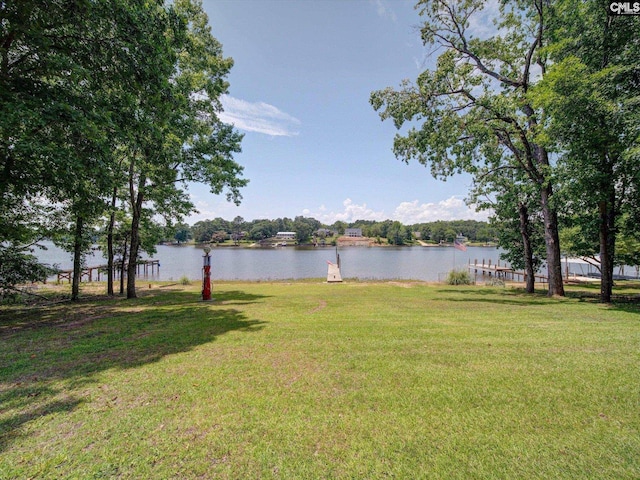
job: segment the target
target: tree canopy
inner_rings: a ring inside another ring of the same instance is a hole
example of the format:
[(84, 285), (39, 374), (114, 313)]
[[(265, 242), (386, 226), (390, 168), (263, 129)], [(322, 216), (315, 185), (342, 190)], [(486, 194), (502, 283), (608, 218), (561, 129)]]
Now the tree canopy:
[(243, 168), (232, 159), (240, 150), (241, 135), (217, 118), (222, 109), (219, 98), (229, 87), (225, 79), (234, 61), (223, 56), (221, 44), (214, 38), (199, 0), (154, 1), (138, 0), (56, 0), (24, 2), (0, 2), (0, 232), (3, 248), (20, 252), (40, 236), (68, 239), (61, 243), (74, 252), (74, 298), (86, 240), (104, 217), (110, 217), (107, 230), (113, 235), (116, 209), (127, 212), (129, 223), (129, 296), (135, 296), (135, 265), (141, 240), (140, 223), (162, 221), (168, 224), (195, 209), (184, 190), (187, 181), (207, 183), (214, 194), (226, 193), (233, 202), (240, 202), (240, 190), (248, 181), (241, 178)]
[[(504, 235), (501, 247), (519, 250), (529, 271), (536, 262), (533, 246), (526, 247), (537, 228), (531, 221), (542, 226), (549, 281), (549, 294), (564, 295), (560, 259), (559, 219), (569, 218), (585, 235), (599, 237), (603, 279), (602, 300), (610, 301), (616, 235), (620, 213), (637, 219), (638, 133), (639, 45), (637, 35), (640, 25), (638, 17), (611, 17), (602, 3), (595, 0), (577, 3), (569, 0), (500, 2), (498, 14), (491, 16), (485, 0), (421, 0), (416, 6), (423, 18), (421, 29), (423, 43), (438, 53), (436, 68), (422, 72), (413, 83), (405, 79), (397, 89), (388, 88), (371, 93), (370, 102), (383, 120), (391, 119), (400, 131), (394, 139), (393, 150), (401, 161), (415, 160), (429, 167), (433, 176), (441, 179), (459, 172), (468, 172), (474, 177), (473, 199), (485, 194), (501, 221), (515, 220), (522, 238), (517, 242)], [(495, 28), (489, 36), (473, 28), (474, 23), (494, 21)]]
[(587, 256), (598, 254), (601, 276), (601, 300), (608, 303), (611, 299), (617, 235), (625, 228), (624, 216), (638, 218), (640, 179), (639, 167), (640, 161), (640, 45), (637, 38), (640, 25), (638, 17), (609, 15), (600, 2), (591, 1), (578, 3), (559, 0), (554, 2), (547, 33), (549, 40), (547, 54), (551, 62), (546, 75), (533, 87), (530, 97), (545, 114), (545, 129), (540, 132), (540, 141), (559, 156), (557, 174), (563, 200), (565, 221), (572, 234), (581, 236), (582, 240), (568, 238), (569, 253)]
[(406, 134), (397, 134), (394, 141), (394, 151), (397, 157), (406, 162), (414, 159), (429, 167), (435, 177), (444, 178), (458, 172), (469, 172), (479, 181), (486, 175), (502, 169), (522, 170), (524, 178), (536, 189), (544, 219), (549, 283), (549, 294), (563, 295), (558, 232), (557, 212), (551, 202), (553, 188), (547, 151), (536, 139), (540, 116), (526, 96), (536, 74), (544, 74), (545, 58), (540, 48), (544, 45), (545, 11), (544, 1), (501, 3), (499, 15), (495, 18), (496, 34), (482, 39), (470, 28), (470, 19), (485, 14), (483, 1), (469, 0), (454, 3), (443, 0), (423, 0), (416, 6), (424, 19), (421, 29), (423, 42), (428, 46), (442, 48), (434, 71), (427, 70), (418, 76), (415, 85), (405, 80), (398, 91), (391, 87), (371, 94), (371, 103), (383, 120), (391, 118), (398, 129), (408, 122), (413, 122)]

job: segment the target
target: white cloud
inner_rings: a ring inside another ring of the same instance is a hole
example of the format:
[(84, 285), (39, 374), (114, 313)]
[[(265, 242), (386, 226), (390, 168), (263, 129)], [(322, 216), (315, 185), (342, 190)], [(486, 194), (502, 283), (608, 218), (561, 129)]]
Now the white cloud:
[(357, 204), (348, 198), (343, 202), (343, 211), (332, 211), (328, 212), (324, 205), (314, 212), (308, 209), (303, 209), (303, 215), (314, 218), (329, 225), (337, 221), (342, 221), (349, 223), (358, 220), (369, 220), (382, 221), (388, 219), (399, 221), (405, 225), (430, 222), (441, 220), (462, 220), (469, 219), (481, 221), (486, 221), (491, 213), (487, 211), (477, 212), (474, 206), (466, 205), (463, 199), (453, 196), (442, 201), (422, 204), (417, 200), (400, 203), (390, 216), (383, 211), (377, 211), (368, 207), (366, 203)]
[(203, 220), (211, 219), (215, 218), (219, 215), (215, 208), (208, 202), (202, 200), (198, 200), (194, 195), (190, 195), (191, 199), (195, 206), (197, 211), (192, 213), (188, 216), (187, 223), (193, 224), (194, 223)]
[(435, 203), (425, 203), (419, 204), (418, 199), (411, 202), (403, 202), (396, 207), (392, 219), (397, 220), (406, 225), (429, 222), (440, 220), (471, 220), (486, 221), (491, 213), (487, 211), (476, 211), (475, 207), (466, 204), (463, 199), (453, 196), (449, 198)]
[(344, 210), (337, 212), (331, 211), (327, 213), (327, 208), (323, 205), (314, 213), (309, 211), (309, 209), (305, 209), (304, 212), (309, 212), (308, 216), (316, 219), (325, 224), (330, 225), (337, 221), (342, 221), (348, 223), (358, 220), (372, 220), (381, 221), (387, 218), (384, 211), (375, 211), (367, 207), (366, 203), (361, 205), (356, 204), (348, 197), (343, 203)]
[(500, 16), (500, 2), (497, 0), (490, 0), (486, 2), (481, 10), (476, 12), (469, 19), (468, 33), (470, 33), (473, 37), (481, 39), (486, 39), (495, 35), (498, 33), (494, 20)]
[(253, 103), (227, 95), (222, 95), (221, 100), (225, 112), (220, 113), (219, 118), (225, 123), (233, 124), (238, 129), (250, 132), (255, 132), (273, 136), (295, 136), (299, 134), (298, 129), (301, 123), (298, 119), (280, 110), (275, 106), (262, 102)]
[(394, 22), (397, 22), (397, 17), (394, 11), (387, 4), (386, 0), (370, 0), (370, 4), (374, 5), (376, 9), (378, 15), (382, 18), (387, 18)]

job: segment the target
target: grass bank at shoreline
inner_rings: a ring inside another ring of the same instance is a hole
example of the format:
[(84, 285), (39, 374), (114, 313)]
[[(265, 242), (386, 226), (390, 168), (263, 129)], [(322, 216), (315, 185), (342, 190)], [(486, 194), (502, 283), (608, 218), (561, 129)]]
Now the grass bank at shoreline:
[(200, 302), (199, 285), (151, 284), (134, 300), (95, 298), (89, 288), (79, 304), (60, 303), (46, 307), (4, 307), (0, 308), (0, 478), (340, 478), (640, 478), (640, 312), (635, 285), (616, 290), (622, 301), (609, 306), (596, 303), (594, 287), (570, 288), (568, 299), (526, 295), (510, 288), (432, 286), (419, 282), (349, 282), (342, 284), (283, 282), (215, 282), (212, 302)]

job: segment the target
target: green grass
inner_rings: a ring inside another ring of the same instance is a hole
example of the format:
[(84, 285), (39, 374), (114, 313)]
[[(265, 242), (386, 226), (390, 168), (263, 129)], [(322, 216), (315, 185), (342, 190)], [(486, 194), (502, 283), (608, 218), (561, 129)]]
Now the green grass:
[(460, 287), (399, 282), (326, 284), (319, 282), (214, 284), (214, 302), (199, 301), (200, 285), (146, 288), (134, 301), (88, 297), (76, 305), (58, 304), (48, 307), (3, 307), (0, 313), (0, 479), (15, 478), (347, 478), (634, 479), (640, 477), (640, 316), (636, 287), (621, 291), (628, 299), (610, 307), (593, 301), (594, 290), (571, 290), (568, 299), (528, 296), (510, 288)]

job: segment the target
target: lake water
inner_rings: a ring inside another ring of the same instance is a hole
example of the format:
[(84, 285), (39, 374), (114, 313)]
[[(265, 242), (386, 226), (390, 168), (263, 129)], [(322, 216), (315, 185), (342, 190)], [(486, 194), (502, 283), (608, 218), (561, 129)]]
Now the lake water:
[[(342, 277), (349, 278), (389, 280), (396, 279), (431, 281), (442, 281), (453, 267), (465, 269), (469, 261), (474, 259), (498, 262), (498, 249), (491, 247), (469, 247), (465, 253), (450, 247), (417, 247), (345, 247), (339, 249)], [(211, 252), (212, 280), (277, 280), (315, 278), (327, 278), (327, 261), (335, 262), (335, 247), (301, 248), (291, 246), (276, 248), (245, 248), (223, 247), (213, 248)], [(160, 261), (159, 273), (145, 277), (156, 280), (177, 280), (184, 276), (193, 279), (201, 278), (204, 252), (201, 247), (159, 245), (153, 258)], [(61, 269), (72, 269), (72, 256), (49, 243), (45, 243), (49, 250), (35, 252), (43, 263), (57, 264)], [(100, 251), (87, 258), (87, 266), (107, 264)]]

